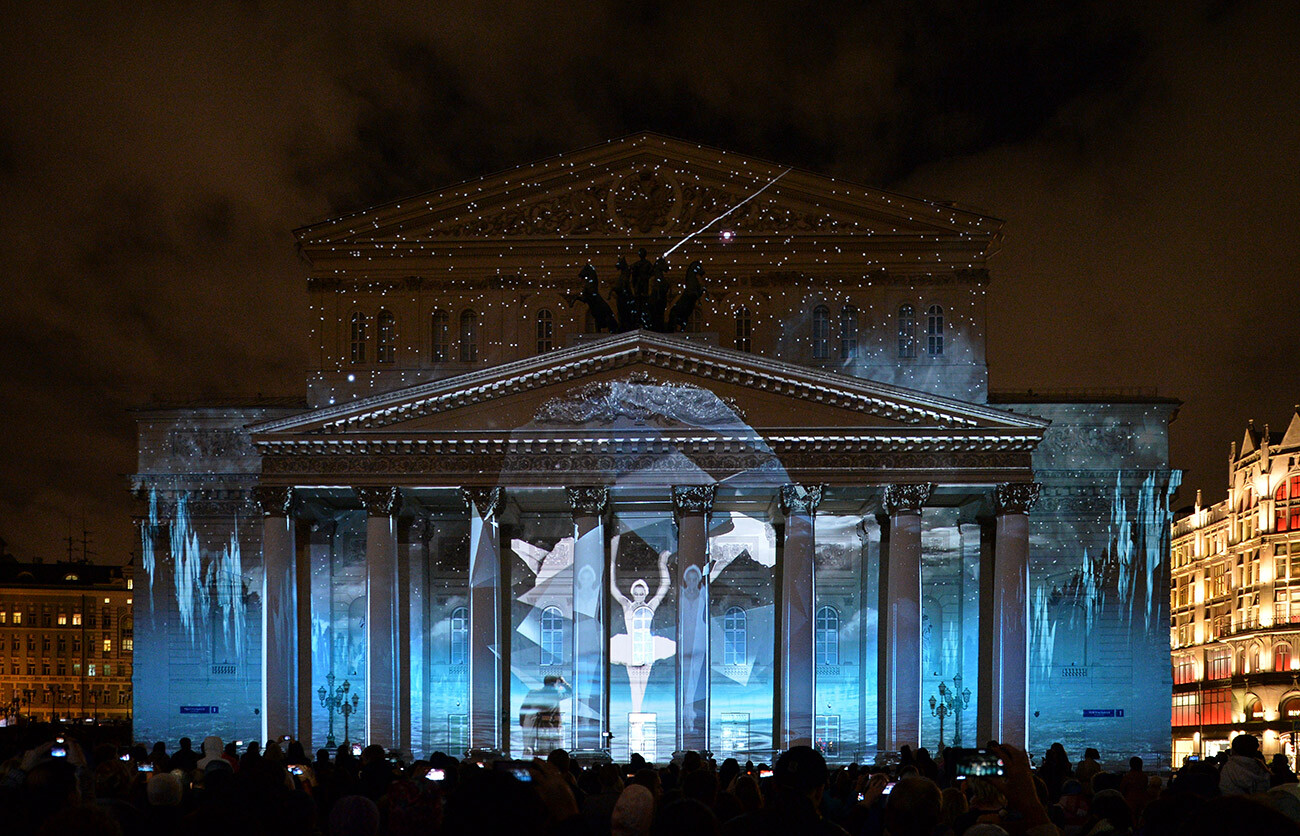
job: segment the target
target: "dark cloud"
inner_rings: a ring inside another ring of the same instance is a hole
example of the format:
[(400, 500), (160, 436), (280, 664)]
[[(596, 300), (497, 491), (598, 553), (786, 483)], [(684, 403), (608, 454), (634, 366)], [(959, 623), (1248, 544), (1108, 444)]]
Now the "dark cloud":
[(106, 557), (122, 557), (132, 544), (123, 474), (135, 469), (130, 408), (158, 393), (296, 392), (304, 365), (305, 293), (289, 230), (323, 217), (647, 128), (860, 181), (957, 200), (1009, 220), (1003, 252), (993, 262), (990, 341), (995, 385), (1152, 385), (1188, 401), (1175, 427), (1175, 456), (1212, 495), (1222, 484), (1222, 451), (1246, 415), (1283, 422), (1296, 395), (1294, 373), (1280, 386), (1277, 369), (1297, 367), (1284, 299), (1295, 287), (1296, 134), (1290, 109), (1296, 99), (1295, 20), (1261, 3), (1186, 3), (1150, 10), (1097, 2), (1055, 3), (967, 0), (796, 3), (595, 2), (564, 15), (547, 5), (499, 1), (156, 4), (130, 8), (66, 3), (23, 4), (9, 11), (0, 38), (0, 271), (6, 291), (0, 317), (5, 434), (0, 444), (10, 475), (0, 492), (0, 530), (22, 554), (54, 556), (67, 519), (86, 512)]

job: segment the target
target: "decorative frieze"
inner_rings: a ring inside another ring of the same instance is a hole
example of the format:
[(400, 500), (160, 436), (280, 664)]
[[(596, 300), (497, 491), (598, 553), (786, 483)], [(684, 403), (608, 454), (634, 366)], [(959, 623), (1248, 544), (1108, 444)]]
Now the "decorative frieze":
[(264, 516), (275, 516), (288, 517), (291, 513), (294, 496), (294, 491), (292, 487), (258, 485), (253, 490), (254, 497)]
[(1041, 487), (1040, 483), (1028, 482), (1019, 483), (1004, 483), (997, 485), (995, 492), (996, 514), (1027, 514), (1038, 498)]
[(498, 515), (504, 499), (504, 490), (499, 487), (486, 488), (472, 487), (462, 487), (461, 492), (464, 499), (478, 514), (482, 518)]
[(787, 484), (780, 487), (778, 500), (781, 512), (787, 516), (794, 514), (813, 516), (822, 500), (825, 486), (820, 484), (816, 485), (806, 486), (795, 484)]
[(893, 484), (886, 486), (883, 501), (884, 510), (891, 516), (903, 513), (919, 514), (922, 507), (928, 500), (933, 490), (933, 483), (926, 482), (907, 484)]
[(600, 486), (570, 486), (565, 489), (570, 507), (574, 516), (602, 516), (608, 503), (609, 493), (607, 488)]
[(708, 389), (695, 385), (657, 381), (645, 372), (636, 372), (620, 380), (600, 381), (574, 389), (562, 396), (546, 401), (536, 412), (534, 420), (540, 424), (584, 425), (590, 422), (607, 423), (622, 419), (629, 420), (640, 425), (664, 420), (701, 426), (723, 425), (732, 427), (743, 421), (743, 412), (734, 401), (723, 399)]
[(675, 514), (679, 516), (691, 514), (707, 514), (712, 511), (716, 490), (716, 484), (703, 485), (672, 486), (672, 498)]
[(401, 507), (401, 496), (400, 489), (393, 487), (354, 487), (353, 489), (369, 516), (394, 516)]

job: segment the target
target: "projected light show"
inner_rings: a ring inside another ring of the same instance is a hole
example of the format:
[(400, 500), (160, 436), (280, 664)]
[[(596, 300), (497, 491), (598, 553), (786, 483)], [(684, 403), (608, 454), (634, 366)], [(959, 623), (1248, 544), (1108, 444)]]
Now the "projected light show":
[(561, 748), (662, 762), (687, 749), (758, 761), (802, 741), (836, 762), (864, 761), (902, 746), (972, 745), (992, 737), (1041, 750), (1053, 742), (1154, 755), (1169, 749), (1168, 500), (1179, 479), (1168, 463), (1167, 431), (1178, 402), (1152, 397), (989, 392), (984, 298), (1002, 222), (942, 203), (909, 198), (653, 134), (640, 134), (300, 229), (314, 346), (304, 399), (163, 405), (140, 412), (136, 670), (136, 736), (359, 741), (415, 753), (489, 751), (525, 758)]

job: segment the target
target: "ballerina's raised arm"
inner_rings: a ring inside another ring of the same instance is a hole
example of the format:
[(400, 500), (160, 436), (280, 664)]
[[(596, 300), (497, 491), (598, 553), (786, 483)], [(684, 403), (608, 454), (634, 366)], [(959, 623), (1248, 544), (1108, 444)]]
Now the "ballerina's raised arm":
[(659, 565), (659, 585), (654, 597), (648, 604), (649, 608), (653, 611), (657, 610), (657, 607), (666, 595), (669, 589), (671, 582), (671, 578), (668, 566), (668, 562), (673, 553), (669, 549), (660, 553)]
[(616, 533), (611, 538), (610, 584), (611, 593), (626, 613), (632, 602), (622, 594), (618, 587), (616, 575), (619, 546), (621, 534)]

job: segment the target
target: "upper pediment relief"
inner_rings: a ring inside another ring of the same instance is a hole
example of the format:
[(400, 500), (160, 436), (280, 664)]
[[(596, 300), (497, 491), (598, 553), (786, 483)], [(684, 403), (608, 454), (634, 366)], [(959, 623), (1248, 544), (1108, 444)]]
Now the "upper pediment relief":
[(578, 237), (613, 238), (671, 238), (695, 232), (727, 211), (725, 226), (740, 233), (994, 237), (1002, 222), (944, 204), (885, 192), (652, 134), (641, 134), (307, 227), (297, 233), (304, 248), (384, 242), (407, 246), (451, 240)]

